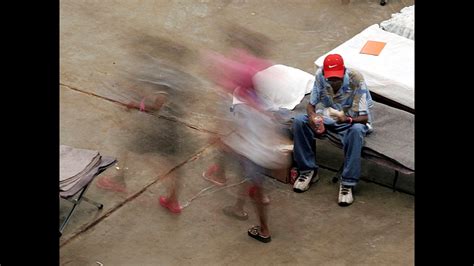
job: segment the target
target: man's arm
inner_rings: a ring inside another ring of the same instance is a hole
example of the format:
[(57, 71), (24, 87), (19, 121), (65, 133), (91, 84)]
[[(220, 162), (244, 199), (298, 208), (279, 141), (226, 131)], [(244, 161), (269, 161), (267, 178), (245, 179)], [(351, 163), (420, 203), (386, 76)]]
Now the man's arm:
[(319, 126), (320, 125), (316, 125), (315, 120), (316, 117), (320, 117), (322, 121), (322, 110), (320, 102), (320, 96), (322, 88), (322, 85), (320, 80), (322, 76), (321, 69), (318, 69), (315, 74), (315, 79), (309, 102), (306, 108), (307, 113), (308, 117), (309, 125), (315, 132), (318, 132)]
[(349, 117), (345, 115), (341, 115), (343, 116), (338, 117), (337, 121), (339, 122), (337, 123), (353, 123), (351, 124), (357, 123), (366, 124), (368, 121), (368, 115), (360, 115), (356, 117)]
[(352, 123), (357, 123), (366, 124), (368, 121), (368, 115), (360, 115), (357, 117), (352, 118)]
[(316, 126), (314, 122), (314, 118), (319, 114), (316, 114), (315, 110), (315, 106), (310, 103), (308, 103), (306, 110), (307, 110), (308, 120), (311, 128), (316, 129)]
[(315, 107), (315, 106), (310, 103), (309, 102), (306, 109), (307, 113), (307, 114), (309, 118), (315, 118), (313, 117), (319, 114), (316, 114)]
[(321, 116), (322, 111), (321, 104), (319, 104), (321, 99), (320, 98), (321, 91), (323, 87), (323, 84), (321, 84), (322, 74), (321, 69), (318, 69), (315, 74), (315, 79), (309, 102), (306, 109), (307, 110), (307, 114), (310, 122), (314, 122), (313, 121), (316, 116)]

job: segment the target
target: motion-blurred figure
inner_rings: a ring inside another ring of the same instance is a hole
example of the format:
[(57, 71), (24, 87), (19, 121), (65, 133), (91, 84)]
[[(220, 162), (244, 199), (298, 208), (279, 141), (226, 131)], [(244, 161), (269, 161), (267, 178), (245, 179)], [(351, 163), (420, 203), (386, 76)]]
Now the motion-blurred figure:
[[(239, 160), (244, 172), (244, 176), (251, 180), (251, 185), (247, 192), (253, 201), (260, 224), (251, 227), (248, 231), (248, 235), (262, 242), (271, 242), (271, 235), (268, 224), (267, 213), (268, 197), (264, 196), (263, 182), (266, 169), (281, 169), (288, 165), (287, 157), (283, 156), (280, 147), (284, 142), (284, 137), (280, 135), (279, 124), (274, 121), (272, 115), (266, 111), (267, 104), (255, 88), (252, 77), (258, 72), (272, 65), (269, 61), (260, 58), (242, 49), (234, 48), (227, 57), (216, 53), (208, 53), (205, 59), (210, 63), (209, 73), (213, 81), (226, 92), (233, 95), (234, 100), (232, 108), (234, 128), (234, 132), (222, 138), (223, 143)], [(242, 191), (234, 206), (228, 206), (223, 209), (224, 213), (242, 220), (247, 219), (247, 213), (242, 209), (245, 201)], [(219, 173), (221, 183), (225, 179), (225, 170), (221, 169), (213, 173)], [(212, 178), (213, 171), (208, 171), (204, 175)], [(226, 167), (220, 163), (220, 167)]]

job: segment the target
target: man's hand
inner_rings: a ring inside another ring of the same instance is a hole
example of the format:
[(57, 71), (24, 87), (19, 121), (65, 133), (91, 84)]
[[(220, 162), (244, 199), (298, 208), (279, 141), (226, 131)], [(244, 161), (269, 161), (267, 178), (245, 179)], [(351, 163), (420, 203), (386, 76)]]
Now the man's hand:
[(325, 130), (324, 124), (323, 122), (323, 118), (320, 114), (316, 114), (315, 110), (315, 106), (309, 103), (308, 102), (307, 108), (307, 112), (309, 123), (310, 128), (317, 134), (322, 134)]
[(322, 134), (325, 130), (324, 124), (323, 121), (323, 117), (320, 115), (316, 114), (309, 117), (309, 124), (310, 126), (316, 134)]

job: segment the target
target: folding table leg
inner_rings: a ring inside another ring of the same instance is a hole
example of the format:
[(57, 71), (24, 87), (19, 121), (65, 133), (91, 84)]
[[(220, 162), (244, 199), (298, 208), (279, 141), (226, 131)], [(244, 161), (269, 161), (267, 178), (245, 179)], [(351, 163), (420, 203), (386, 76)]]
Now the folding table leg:
[(103, 208), (103, 204), (99, 203), (88, 198), (84, 196), (82, 199), (87, 202), (95, 206), (99, 209), (102, 209)]
[(83, 200), (92, 204), (98, 208), (98, 209), (102, 209), (103, 208), (103, 204), (101, 204), (87, 198), (88, 197), (83, 196), (87, 190), (89, 186), (90, 183), (83, 188), (79, 195), (75, 200), (67, 199), (66, 199), (74, 204), (71, 210), (65, 220), (61, 225), (59, 231), (61, 237), (63, 231), (65, 227), (68, 223), (73, 213), (76, 208), (81, 202)]
[(65, 226), (66, 226), (74, 211), (78, 204), (79, 203), (74, 203), (74, 204), (71, 210), (65, 220), (61, 225), (59, 230), (60, 234), (60, 236), (61, 236)]

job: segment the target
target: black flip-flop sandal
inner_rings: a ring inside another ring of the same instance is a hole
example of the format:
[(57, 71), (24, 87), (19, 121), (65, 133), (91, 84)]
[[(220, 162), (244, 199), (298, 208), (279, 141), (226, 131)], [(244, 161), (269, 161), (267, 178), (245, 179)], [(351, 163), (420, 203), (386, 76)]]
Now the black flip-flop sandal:
[(253, 238), (264, 243), (267, 243), (271, 241), (271, 236), (264, 236), (260, 234), (260, 226), (256, 225), (254, 226), (252, 226), (248, 231), (248, 235)]

